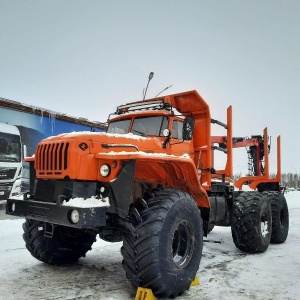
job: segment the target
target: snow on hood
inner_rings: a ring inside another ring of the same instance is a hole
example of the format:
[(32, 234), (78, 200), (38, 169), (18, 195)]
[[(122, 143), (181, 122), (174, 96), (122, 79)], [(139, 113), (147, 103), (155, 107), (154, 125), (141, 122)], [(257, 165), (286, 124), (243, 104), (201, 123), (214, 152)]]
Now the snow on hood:
[(81, 132), (77, 132), (63, 133), (56, 136), (50, 136), (44, 139), (45, 140), (47, 140), (59, 137), (60, 138), (64, 137), (66, 138), (79, 137), (84, 135), (84, 136), (88, 135), (89, 136), (95, 136), (99, 137), (100, 136), (104, 136), (118, 138), (125, 138), (137, 140), (146, 140), (150, 138), (151, 137), (145, 137), (137, 135), (131, 134), (133, 133), (122, 134), (118, 134), (102, 132), (97, 132), (83, 131), (79, 131)]
[(152, 153), (141, 151), (110, 151), (107, 153), (114, 155), (146, 155), (150, 157), (154, 157), (159, 158), (159, 157), (163, 158), (167, 157), (178, 158), (182, 158), (191, 159), (188, 153), (185, 153), (180, 156), (175, 155), (166, 153)]

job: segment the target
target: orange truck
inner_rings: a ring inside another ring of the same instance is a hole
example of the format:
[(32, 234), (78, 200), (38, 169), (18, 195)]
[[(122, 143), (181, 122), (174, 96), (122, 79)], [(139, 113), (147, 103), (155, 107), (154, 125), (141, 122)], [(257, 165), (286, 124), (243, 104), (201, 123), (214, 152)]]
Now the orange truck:
[[(266, 251), (270, 243), (282, 243), (287, 239), (289, 224), (288, 208), (280, 182), (281, 175), (280, 162), (280, 137), (277, 138), (277, 161), (278, 171), (275, 178), (269, 177), (269, 156), (270, 146), (266, 128), (262, 134), (246, 137), (232, 137), (232, 108), (228, 107), (226, 124), (211, 118), (209, 105), (195, 90), (120, 105), (115, 112), (109, 116), (107, 133), (90, 132), (63, 134), (44, 139), (38, 145), (34, 156), (26, 158), (30, 165), (30, 192), (24, 194), (22, 199), (7, 199), (6, 214), (27, 218), (23, 226), (26, 247), (36, 259), (49, 264), (62, 264), (76, 261), (90, 250), (98, 234), (101, 239), (111, 242), (124, 242), (121, 250), (126, 276), (133, 286), (150, 288), (156, 297), (175, 297), (188, 289), (198, 270), (202, 254), (203, 239), (214, 226), (231, 226), (233, 242), (242, 251), (249, 253), (258, 253)], [(248, 176), (232, 182), (233, 168), (233, 149), (244, 146), (247, 150), (250, 168)], [(224, 168), (219, 170), (214, 167), (214, 151), (223, 151), (225, 156)], [(211, 136), (212, 123), (224, 127), (225, 136)]]

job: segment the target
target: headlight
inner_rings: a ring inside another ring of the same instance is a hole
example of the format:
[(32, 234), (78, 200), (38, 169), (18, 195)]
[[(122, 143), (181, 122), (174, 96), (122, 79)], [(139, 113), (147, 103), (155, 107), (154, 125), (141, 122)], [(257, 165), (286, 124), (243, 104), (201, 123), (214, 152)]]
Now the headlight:
[(70, 215), (70, 219), (73, 224), (77, 224), (79, 222), (79, 218), (80, 218), (78, 210), (74, 209), (75, 210), (72, 210)]
[(105, 164), (100, 167), (100, 172), (101, 176), (105, 177), (109, 176), (111, 170), (109, 165)]

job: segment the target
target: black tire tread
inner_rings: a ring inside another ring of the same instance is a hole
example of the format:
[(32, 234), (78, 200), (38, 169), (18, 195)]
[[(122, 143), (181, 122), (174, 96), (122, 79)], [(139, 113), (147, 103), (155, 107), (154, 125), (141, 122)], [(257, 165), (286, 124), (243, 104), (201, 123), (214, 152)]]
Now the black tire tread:
[[(277, 244), (284, 243), (287, 238), (289, 229), (289, 215), (287, 203), (285, 198), (283, 194), (279, 192), (273, 191), (266, 191), (268, 192), (264, 192), (264, 193), (269, 200), (271, 206), (272, 216), (272, 228), (271, 243)], [(283, 220), (280, 220), (281, 216), (280, 217), (280, 212), (281, 208), (283, 211)]]
[[(267, 247), (263, 247), (260, 243), (260, 230), (257, 225), (258, 221), (258, 215), (263, 201), (267, 202), (267, 200), (262, 193), (256, 192), (244, 192), (239, 195), (236, 199), (233, 211), (232, 230), (232, 234), (233, 240), (237, 248), (247, 253), (260, 253), (266, 251)], [(271, 215), (271, 210), (269, 212)]]
[[(166, 286), (162, 277), (159, 263), (159, 237), (161, 228), (166, 216), (175, 203), (184, 197), (190, 197), (189, 195), (183, 192), (171, 188), (156, 192), (155, 196), (148, 200), (148, 207), (140, 212), (142, 222), (135, 225), (134, 229), (126, 231), (124, 238), (124, 243), (121, 252), (123, 256), (123, 266), (126, 272), (127, 277), (131, 282), (134, 287), (142, 286), (147, 288), (151, 288), (156, 297), (175, 297), (188, 289), (194, 278), (185, 278), (183, 279), (186, 283), (183, 289), (176, 290), (176, 288), (171, 289)], [(200, 212), (194, 201), (193, 200), (195, 211)], [(188, 209), (188, 207), (184, 207), (181, 209)], [(199, 213), (199, 219), (202, 221)], [(195, 272), (197, 272), (198, 266)]]
[(34, 220), (26, 219), (25, 223), (23, 223), (23, 238), (25, 242), (26, 247), (33, 257), (45, 263), (59, 265), (68, 263), (77, 262), (80, 257), (84, 257), (91, 248), (96, 239), (96, 234), (81, 233), (78, 231), (79, 235), (73, 238), (74, 240), (68, 243), (64, 242), (60, 237), (60, 232), (61, 226), (57, 226), (54, 230), (54, 234), (52, 238), (45, 237), (43, 230), (39, 230), (40, 225), (44, 227), (44, 222)]

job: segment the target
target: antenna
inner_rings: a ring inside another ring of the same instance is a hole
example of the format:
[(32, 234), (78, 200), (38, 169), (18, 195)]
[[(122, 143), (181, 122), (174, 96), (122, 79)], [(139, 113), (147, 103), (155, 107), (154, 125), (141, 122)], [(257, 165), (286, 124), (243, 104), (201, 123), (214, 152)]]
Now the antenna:
[(163, 92), (173, 86), (171, 85), (165, 88), (160, 92), (157, 94), (155, 98), (157, 97)]
[(143, 100), (145, 100), (146, 95), (148, 87), (150, 81), (153, 77), (154, 76), (154, 72), (150, 72), (148, 79), (148, 82), (145, 90), (144, 91), (143, 96)]

